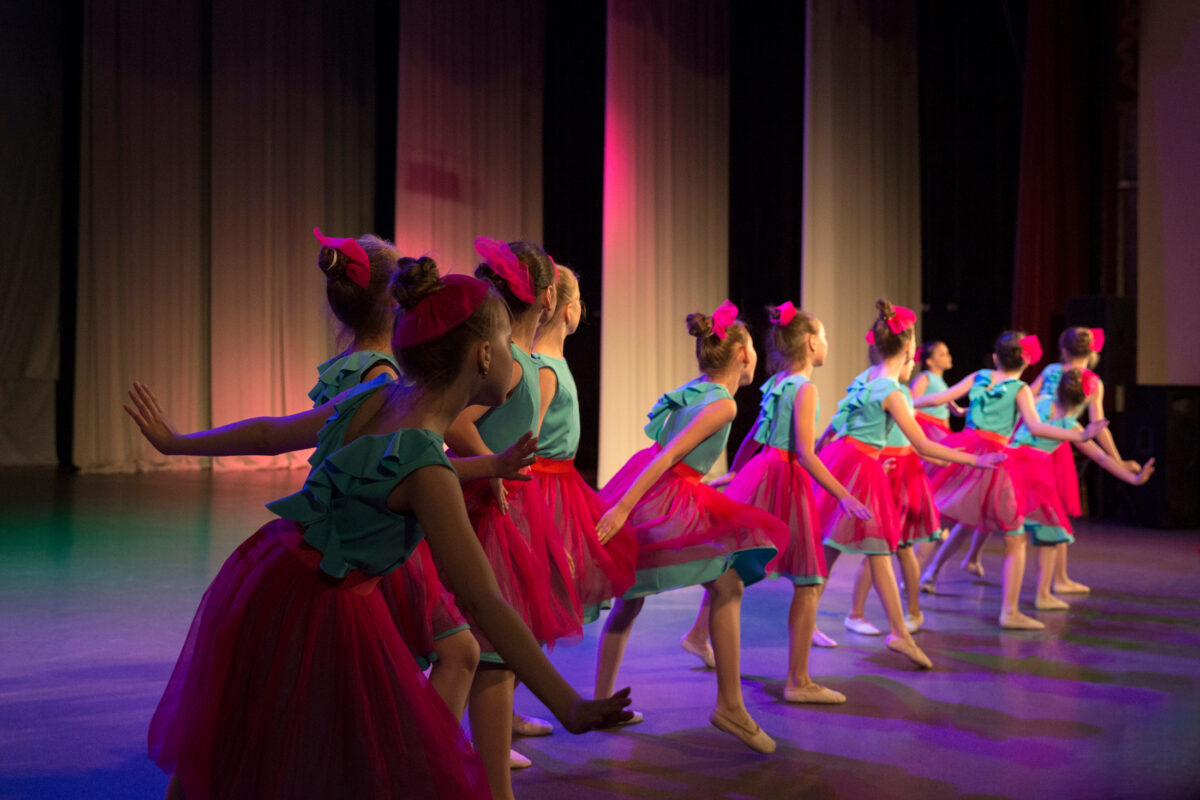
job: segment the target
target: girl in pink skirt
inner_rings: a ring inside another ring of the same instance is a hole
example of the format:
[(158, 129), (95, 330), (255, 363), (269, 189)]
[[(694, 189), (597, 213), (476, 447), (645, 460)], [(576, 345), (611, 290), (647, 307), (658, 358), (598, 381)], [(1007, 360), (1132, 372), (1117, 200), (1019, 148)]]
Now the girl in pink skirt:
[(639, 545), (635, 583), (615, 604), (605, 623), (598, 654), (595, 697), (610, 695), (632, 626), (647, 596), (683, 586), (704, 585), (710, 597), (710, 626), (718, 688), (716, 706), (709, 717), (711, 724), (761, 753), (774, 752), (775, 742), (755, 722), (745, 707), (740, 685), (740, 608), (744, 585), (764, 578), (766, 565), (785, 547), (790, 535), (782, 522), (768, 512), (736, 502), (700, 481), (723, 451), (737, 410), (732, 393), (752, 380), (757, 359), (752, 341), (733, 304), (726, 300), (712, 315), (692, 314), (687, 317), (689, 333), (695, 337), (700, 376), (661, 397), (652, 410), (645, 431), (655, 443), (631, 457), (600, 493), (610, 508), (596, 525), (601, 541), (611, 537), (626, 524), (633, 528)]
[[(917, 363), (920, 369), (910, 382), (909, 387), (914, 398), (927, 394), (942, 392), (948, 388), (944, 378), (945, 372), (953, 367), (953, 360), (947, 345), (941, 341), (936, 340), (923, 343), (918, 352)], [(964, 413), (956, 404), (918, 409), (914, 413), (915, 418), (928, 438), (939, 443), (951, 434), (949, 419), (951, 414), (961, 417)]]

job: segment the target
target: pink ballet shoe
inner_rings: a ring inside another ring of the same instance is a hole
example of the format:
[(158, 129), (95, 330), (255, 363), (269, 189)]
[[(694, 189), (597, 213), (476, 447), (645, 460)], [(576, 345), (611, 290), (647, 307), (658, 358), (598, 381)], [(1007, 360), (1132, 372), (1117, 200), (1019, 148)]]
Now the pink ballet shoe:
[(871, 636), (878, 636), (882, 633), (879, 629), (864, 618), (855, 618), (848, 615), (844, 620), (844, 627), (848, 630), (860, 635)]
[(806, 687), (794, 689), (784, 688), (783, 695), (786, 702), (800, 704), (842, 704), (846, 702), (846, 696), (839, 692), (816, 684), (812, 684)]
[(532, 766), (532, 762), (530, 760), (514, 750), (510, 749), (509, 760), (509, 765), (511, 770), (519, 770), (528, 768)]
[(711, 669), (715, 669), (715, 657), (710, 645), (706, 642), (704, 648), (698, 647), (694, 644), (685, 636), (680, 638), (680, 645), (683, 650), (701, 660), (706, 668)]
[(711, 724), (719, 730), (734, 736), (743, 742), (746, 746), (755, 751), (764, 754), (772, 754), (776, 748), (776, 743), (769, 735), (765, 733), (757, 723), (751, 720), (752, 728), (744, 725), (718, 709), (714, 709), (711, 713), (709, 719)]
[(554, 726), (548, 721), (534, 717), (527, 717), (514, 711), (512, 719), (512, 734), (527, 737), (537, 737), (551, 735)]
[(822, 632), (818, 629), (814, 629), (811, 639), (811, 644), (818, 647), (833, 648), (838, 646), (838, 643), (830, 637)]

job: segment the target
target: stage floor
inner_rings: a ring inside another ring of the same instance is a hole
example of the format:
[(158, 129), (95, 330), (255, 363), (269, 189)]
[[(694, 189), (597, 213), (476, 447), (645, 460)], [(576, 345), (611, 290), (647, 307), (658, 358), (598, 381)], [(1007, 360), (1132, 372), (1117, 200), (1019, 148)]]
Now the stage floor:
[[(917, 672), (875, 638), (853, 635), (841, 628), (857, 558), (841, 558), (822, 604), (819, 625), (842, 644), (834, 650), (813, 649), (813, 675), (850, 698), (840, 707), (798, 707), (781, 702), (790, 585), (774, 580), (748, 589), (743, 611), (743, 678), (748, 707), (780, 746), (773, 757), (757, 756), (707, 724), (716, 678), (677, 646), (695, 613), (701, 590), (688, 589), (649, 599), (631, 638), (619, 685), (628, 685), (647, 722), (617, 732), (518, 740), (515, 746), (536, 764), (514, 777), (520, 798), (922, 798), (1195, 798), (1200, 791), (1200, 534), (1084, 524), (1071, 554), (1072, 576), (1095, 587), (1067, 612), (1037, 614), (1049, 627), (1042, 633), (1003, 633), (994, 625), (999, 601), (1000, 543), (988, 547), (983, 580), (948, 566), (937, 597), (923, 597), (928, 629), (916, 637), (935, 663), (933, 672)], [(261, 504), (295, 489), (304, 475), (296, 471), (68, 477), (52, 472), (0, 472), (0, 798), (159, 798), (167, 780), (146, 757), (146, 728), (204, 588), (229, 552), (269, 516)], [(590, 691), (598, 625), (592, 625), (580, 646), (555, 650), (550, 658), (583, 693)], [(517, 704), (525, 713), (548, 716), (538, 702), (522, 689)], [(867, 617), (882, 625), (883, 613), (872, 596)], [(1023, 596), (1032, 605), (1033, 559)]]

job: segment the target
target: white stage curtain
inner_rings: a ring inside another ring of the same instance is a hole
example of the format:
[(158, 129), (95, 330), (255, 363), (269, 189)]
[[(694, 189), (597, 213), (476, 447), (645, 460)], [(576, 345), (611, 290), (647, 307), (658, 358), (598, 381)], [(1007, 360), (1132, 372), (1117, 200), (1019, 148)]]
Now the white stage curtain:
[(467, 0), (404, 0), (400, 7), (400, 56), (397, 137), (396, 242), (406, 255), (432, 254), (444, 271), (470, 273), (478, 262), (472, 243), (479, 234), (506, 240), (542, 241), (542, 165), (543, 3), (539, 0), (506, 0), (481, 4)]
[(697, 375), (693, 338), (686, 333), (685, 316), (694, 311), (712, 312), (728, 292), (728, 135), (729, 131), (728, 6), (716, 0), (688, 3), (665, 0), (609, 0), (608, 25), (604, 194), (601, 397), (598, 481), (603, 485), (632, 454), (650, 443), (641, 429), (657, 396)]
[(822, 428), (851, 379), (867, 365), (865, 334), (875, 318), (874, 301), (879, 295), (920, 312), (921, 278), (916, 7), (914, 0), (875, 4), (843, 0), (807, 0), (805, 167), (802, 292), (803, 307), (824, 321), (831, 346), (827, 365), (813, 373), (822, 397)]
[[(164, 459), (147, 446), (120, 410), (126, 388), (135, 377), (150, 384), (177, 425), (185, 431), (255, 415), (292, 413), (311, 406), (305, 394), (316, 378), (315, 366), (335, 351), (311, 229), (317, 224), (329, 235), (355, 235), (368, 230), (373, 199), (373, 35), (373, 4), (363, 2), (335, 9), (315, 0), (298, 3), (185, 2), (165, 6), (109, 0), (88, 4), (85, 37), (79, 300), (74, 461), (86, 471), (108, 471), (203, 465), (204, 459)], [(224, 467), (301, 465), (304, 453), (275, 459), (220, 459)]]

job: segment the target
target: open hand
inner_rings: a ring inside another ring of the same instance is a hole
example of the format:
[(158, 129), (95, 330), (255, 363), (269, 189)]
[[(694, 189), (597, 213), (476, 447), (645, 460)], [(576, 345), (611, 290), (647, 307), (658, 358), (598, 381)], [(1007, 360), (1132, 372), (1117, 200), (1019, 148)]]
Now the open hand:
[(1007, 458), (1007, 454), (1002, 452), (980, 454), (976, 457), (975, 464), (976, 468), (989, 469), (993, 469)]
[(529, 481), (533, 477), (520, 471), (533, 464), (536, 459), (537, 437), (531, 432), (527, 432), (511, 446), (495, 456), (498, 469), (497, 477), (507, 480)]
[(145, 385), (135, 381), (127, 393), (133, 406), (126, 405), (122, 407), (138, 426), (142, 434), (152, 446), (161, 453), (168, 455), (172, 454), (172, 446), (180, 437), (176, 428), (165, 416), (150, 388)]
[(735, 472), (727, 472), (727, 473), (712, 481), (708, 484), (710, 487), (718, 490), (728, 485), (733, 480), (737, 473)]
[(1086, 427), (1084, 431), (1084, 441), (1092, 440), (1100, 431), (1107, 427), (1109, 423), (1109, 419), (1101, 419), (1090, 422)]
[(501, 478), (489, 478), (489, 483), (496, 499), (500, 510), (502, 514), (507, 514), (508, 510), (507, 495), (507, 490)]
[(596, 728), (609, 727), (632, 718), (632, 712), (625, 709), (630, 703), (630, 687), (625, 687), (609, 698), (589, 701), (580, 699), (571, 704), (565, 715), (559, 716), (560, 721), (569, 733), (580, 734)]
[(601, 544), (606, 544), (624, 525), (629, 513), (621, 508), (620, 504), (609, 509), (597, 522), (596, 529), (598, 540)]
[(1132, 485), (1139, 486), (1147, 482), (1155, 470), (1154, 464), (1155, 458), (1151, 457), (1142, 467), (1138, 472)]
[(838, 504), (840, 510), (845, 514), (852, 517), (863, 520), (867, 520), (872, 518), (872, 513), (868, 507), (852, 495), (847, 495), (839, 499)]

